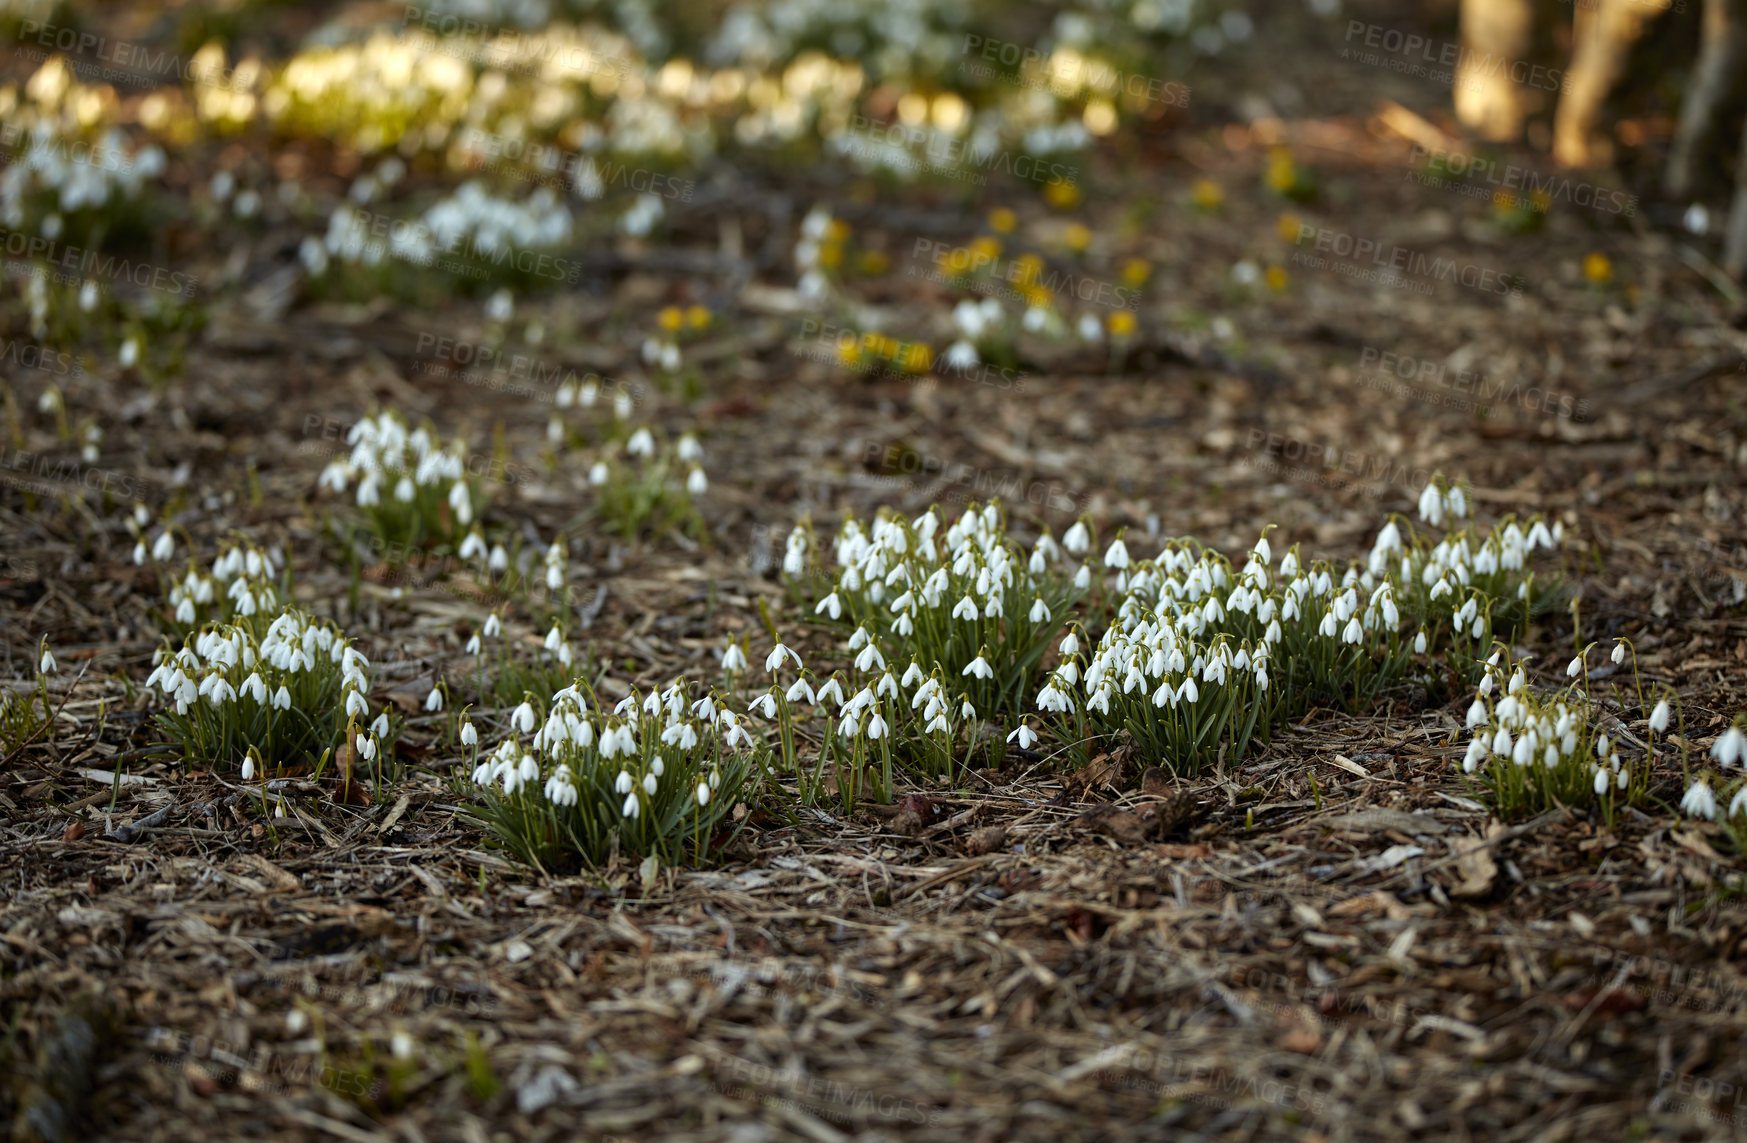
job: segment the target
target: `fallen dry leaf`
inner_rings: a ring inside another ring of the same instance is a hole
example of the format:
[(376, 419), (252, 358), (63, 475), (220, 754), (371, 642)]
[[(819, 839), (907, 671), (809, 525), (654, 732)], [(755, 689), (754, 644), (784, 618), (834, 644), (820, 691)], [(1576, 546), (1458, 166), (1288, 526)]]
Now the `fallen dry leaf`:
[(965, 847), (966, 854), (977, 856), (992, 852), (1003, 847), (1006, 837), (1006, 827), (1002, 825), (993, 825), (973, 831), (968, 837)]

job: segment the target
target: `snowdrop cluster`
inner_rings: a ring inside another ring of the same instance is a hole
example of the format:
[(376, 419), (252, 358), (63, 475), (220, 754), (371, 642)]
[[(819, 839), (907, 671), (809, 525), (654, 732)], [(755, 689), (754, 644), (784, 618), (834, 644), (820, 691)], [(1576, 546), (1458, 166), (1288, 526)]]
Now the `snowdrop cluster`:
[(1647, 775), (1623, 761), (1617, 743), (1594, 731), (1594, 706), (1580, 681), (1556, 693), (1544, 693), (1529, 682), (1523, 662), (1500, 662), (1503, 652), (1496, 651), (1484, 661), (1482, 679), (1464, 720), (1470, 736), (1461, 762), (1462, 770), (1487, 787), (1501, 815), (1510, 816), (1550, 808), (1556, 804), (1585, 805), (1598, 800), (1610, 814), (1615, 803), (1634, 799), (1643, 791)]
[(157, 721), (190, 760), (213, 765), (239, 766), (251, 755), (263, 765), (315, 764), (322, 752), (341, 745), (344, 734), (355, 735), (358, 757), (373, 762), (393, 737), (386, 710), (370, 718), (368, 660), (331, 624), (293, 608), (285, 608), (262, 630), (245, 621), (211, 625), (186, 638), (181, 649), (157, 651), (146, 687), (157, 692), (162, 708)]
[(628, 540), (650, 530), (660, 533), (682, 526), (701, 534), (703, 520), (694, 502), (708, 491), (709, 483), (702, 466), (704, 452), (695, 434), (685, 432), (675, 441), (660, 439), (646, 425), (633, 430), (622, 444), (603, 449), (588, 468), (587, 481), (594, 494), (598, 515)]
[(0, 222), (10, 229), (25, 226), (33, 204), (42, 203), (47, 210), (63, 215), (101, 210), (139, 198), (144, 187), (164, 173), (167, 162), (163, 150), (155, 144), (133, 147), (118, 128), (108, 127), (94, 142), (63, 132), (60, 122), (39, 118), (25, 133), (7, 168), (0, 175)]
[[(180, 579), (171, 578), (166, 595), (175, 625), (187, 631), (209, 621), (235, 621), (253, 623), (256, 617), (276, 616), (283, 602), (279, 585), (280, 557), (245, 540), (221, 545), (220, 553), (205, 573), (191, 566)], [(172, 534), (166, 529), (160, 532), (148, 552), (143, 538), (136, 544), (133, 555), (135, 564), (143, 564), (148, 555), (160, 568), (172, 558), (174, 547)]]
[[(902, 663), (915, 660), (926, 673), (937, 668), (968, 691), (978, 709), (990, 714), (1020, 709), (1038, 662), (1069, 610), (1089, 586), (1091, 572), (1069, 573), (1063, 548), (1046, 533), (1026, 552), (1009, 536), (998, 504), (968, 507), (953, 524), (945, 527), (934, 508), (911, 520), (884, 510), (867, 525), (852, 516), (844, 521), (832, 549), (838, 570), (828, 593), (814, 604), (815, 614), (856, 626), (866, 654)], [(785, 572), (803, 563), (810, 539), (804, 526), (789, 537)]]
[(572, 234), (571, 214), (550, 187), (538, 187), (521, 203), (489, 193), (479, 181), (469, 181), (427, 210), (417, 222), (396, 225), (384, 236), (373, 215), (344, 203), (330, 215), (327, 233), (319, 244), (312, 239), (305, 241), (299, 253), (311, 274), (323, 274), (332, 259), (345, 264), (381, 265), (388, 256), (419, 266), (432, 265), (440, 255), (455, 254), (487, 265), (522, 264), (519, 252), (549, 248), (567, 242)]
[[(1120, 537), (1104, 551), (1102, 572), (1122, 595), (1111, 622), (1085, 657), (1075, 632), (1064, 638), (1060, 664), (1035, 699), (1041, 711), (1075, 718), (1096, 734), (1126, 729), (1142, 744), (1192, 769), (1228, 743), (1239, 757), (1252, 736), (1316, 701), (1363, 705), (1442, 645), (1469, 652), (1489, 645), (1500, 599), (1529, 601), (1528, 554), (1536, 547), (1554, 545), (1554, 535), (1537, 518), (1526, 532), (1512, 519), (1478, 539), (1465, 530), (1449, 532), (1436, 546), (1393, 519), (1381, 530), (1368, 561), (1342, 570), (1325, 563), (1306, 564), (1295, 547), (1276, 560), (1264, 533), (1240, 568), (1192, 541), (1171, 541), (1151, 560), (1134, 561)], [(1429, 523), (1465, 517), (1466, 495), (1437, 479), (1420, 502)], [(1077, 556), (1093, 547), (1084, 525), (1076, 525), (1062, 540), (1066, 551)]]
[(420, 544), (432, 540), (450, 541), (462, 535), (474, 520), (483, 484), (468, 472), (466, 443), (460, 436), (443, 445), (429, 424), (410, 431), (399, 413), (390, 409), (372, 417), (365, 417), (351, 427), (345, 440), (351, 447), (348, 457), (330, 462), (319, 476), (318, 487), (344, 493), (356, 481), (355, 500), (374, 522), (378, 535), (388, 543)]
[(579, 683), (572, 683), (538, 706), (530, 695), (509, 714), (513, 735), (479, 760), (471, 777), (486, 799), (488, 820), (512, 849), (544, 863), (568, 853), (594, 865), (603, 862), (616, 845), (620, 852), (676, 859), (687, 853), (700, 856), (758, 768), (759, 746), (723, 697), (713, 691), (694, 701), (682, 683), (645, 694), (634, 691), (608, 709)]
[[(1738, 718), (1717, 737), (1708, 751), (1708, 756), (1720, 772), (1703, 774), (1691, 781), (1681, 803), (1680, 810), (1692, 817), (1701, 817), (1714, 821), (1719, 820), (1719, 796), (1726, 800), (1726, 808), (1721, 815), (1721, 820), (1730, 827), (1739, 839), (1747, 839), (1747, 780), (1729, 777), (1729, 770), (1747, 769), (1747, 736), (1742, 719)], [(1664, 710), (1662, 720), (1666, 726), (1667, 716)], [(1729, 796), (1729, 787), (1733, 787), (1733, 797)]]

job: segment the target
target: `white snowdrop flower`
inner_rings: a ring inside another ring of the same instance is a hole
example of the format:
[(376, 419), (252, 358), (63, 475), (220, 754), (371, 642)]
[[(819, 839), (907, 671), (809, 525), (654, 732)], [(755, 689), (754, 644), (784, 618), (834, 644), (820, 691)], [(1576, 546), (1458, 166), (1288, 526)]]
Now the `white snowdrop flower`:
[(1575, 678), (1583, 669), (1583, 658), (1581, 654), (1573, 658), (1568, 665), (1566, 673), (1570, 677)]
[(1059, 648), (1063, 657), (1070, 657), (1078, 653), (1079, 644), (1076, 632), (1068, 631), (1060, 641)]
[(549, 561), (546, 565), (545, 574), (545, 584), (548, 591), (557, 592), (563, 588), (565, 580), (562, 563)]
[(474, 747), (478, 745), (478, 734), (473, 722), (469, 721), (463, 724), (460, 731), (460, 741), (463, 746)]
[(754, 699), (749, 705), (748, 713), (761, 713), (763, 717), (767, 719), (775, 717), (777, 709), (777, 701), (774, 695), (768, 692)]
[(596, 487), (604, 485), (610, 480), (610, 469), (607, 463), (603, 461), (596, 461), (591, 465), (588, 476), (589, 483)]
[(875, 741), (887, 736), (888, 725), (877, 707), (873, 711), (868, 723), (867, 730), (869, 741)]
[(1104, 566), (1125, 569), (1129, 566), (1130, 558), (1124, 541), (1119, 537), (1108, 547), (1104, 557)]
[(275, 709), (288, 710), (291, 706), (291, 696), (286, 686), (281, 685), (273, 696), (272, 705)]
[(622, 808), (622, 817), (626, 819), (634, 819), (639, 816), (640, 806), (636, 793), (634, 791), (626, 795)]
[(697, 786), (695, 793), (695, 798), (699, 807), (706, 806), (710, 800), (712, 792), (711, 787), (707, 781), (700, 781)]
[(626, 794), (631, 792), (636, 781), (627, 771), (622, 769), (616, 778), (614, 788), (616, 793)]
[(481, 650), (481, 641), (479, 633), (475, 633), (469, 639), (464, 648), (465, 653), (476, 656), (480, 654)]
[(1616, 643), (1611, 656), (1612, 662), (1616, 665), (1622, 664), (1624, 660), (1626, 652), (1626, 645), (1622, 640)]
[(1027, 617), (1031, 623), (1038, 624), (1047, 622), (1050, 618), (1050, 611), (1041, 596), (1034, 601)]
[(535, 725), (535, 713), (530, 703), (525, 701), (512, 711), (511, 720), (512, 726), (523, 733), (531, 733)]
[(871, 642), (863, 648), (854, 661), (857, 670), (866, 671), (877, 669), (884, 669), (886, 665), (882, 654), (876, 645)]
[(804, 700), (811, 704), (816, 702), (816, 695), (804, 677), (796, 680), (789, 688), (785, 694), (785, 699), (792, 703)]
[(979, 611), (976, 604), (970, 595), (966, 594), (954, 607), (951, 614), (952, 618), (975, 622), (979, 617)]
[(730, 673), (745, 670), (747, 665), (744, 652), (739, 644), (730, 642), (721, 654), (721, 670)]
[(345, 703), (345, 709), (348, 717), (362, 717), (368, 713), (368, 705), (362, 694), (355, 690), (351, 690), (347, 695)]
[(1478, 695), (1482, 698), (1487, 697), (1492, 691), (1495, 679), (1489, 671), (1482, 679), (1477, 688)]
[(135, 546), (132, 553), (132, 562), (137, 566), (143, 565), (147, 555), (147, 549), (144, 541), (138, 541)]
[(1445, 496), (1445, 505), (1451, 516), (1457, 519), (1467, 518), (1468, 506), (1465, 494), (1459, 486), (1451, 486)]
[(1348, 623), (1342, 634), (1342, 643), (1357, 645), (1363, 640), (1363, 628), (1356, 614)]
[(1487, 711), (1484, 701), (1478, 698), (1471, 704), (1466, 716), (1466, 728), (1471, 730), (1485, 724), (1487, 720)]
[[(1726, 815), (1732, 818), (1747, 808), (1747, 786), (1743, 786), (1735, 795), (1731, 801)], [(1625, 773), (1622, 769), (1619, 775), (1621, 779), (1621, 789), (1625, 786)]]
[(1607, 793), (1610, 783), (1610, 776), (1608, 770), (1598, 767), (1595, 773), (1593, 785), (1595, 795), (1601, 796)]
[[(765, 661), (766, 672), (774, 674), (781, 667), (785, 658), (790, 659), (797, 670), (803, 666), (800, 657), (783, 643), (777, 642)], [(834, 611), (833, 618), (837, 617)]]
[(380, 737), (387, 736), (391, 727), (387, 718), (386, 711), (378, 714), (376, 719), (372, 722), (370, 729), (372, 733)]
[(443, 695), (439, 687), (433, 686), (427, 695), (423, 708), (428, 712), (440, 712), (443, 708)]
[(1083, 520), (1075, 522), (1064, 535), (1061, 546), (1072, 555), (1080, 555), (1086, 552), (1090, 545), (1090, 534)]
[(1025, 722), (1021, 722), (1019, 726), (1007, 736), (1007, 742), (1016, 742), (1020, 750), (1029, 750), (1032, 745), (1038, 741), (1038, 737)]
[(1416, 654), (1425, 654), (1427, 649), (1428, 643), (1426, 632), (1422, 630), (1417, 633), (1413, 643), (1413, 649)]
[(1091, 573), (1089, 564), (1082, 564), (1074, 577), (1073, 584), (1076, 590), (1086, 590), (1091, 584)]
[(1722, 767), (1729, 767), (1735, 765), (1747, 755), (1747, 736), (1738, 726), (1730, 726), (1713, 744), (1709, 753)]
[(1511, 756), (1513, 749), (1513, 739), (1507, 728), (1501, 726), (1494, 736), (1490, 745), (1491, 751), (1494, 755), (1505, 757)]
[(57, 672), (57, 662), (45, 643), (39, 661), (39, 674), (46, 675)]
[(1194, 703), (1198, 701), (1200, 694), (1193, 677), (1186, 677), (1178, 692), (1179, 698), (1188, 703)]
[(1484, 739), (1476, 738), (1469, 743), (1463, 762), (1463, 769), (1466, 774), (1473, 774), (1477, 769), (1479, 764), (1486, 757), (1487, 751)]
[(654, 439), (649, 429), (645, 427), (639, 429), (630, 437), (625, 446), (626, 454), (634, 456), (653, 456), (655, 450)]
[(1441, 525), (1444, 517), (1444, 498), (1435, 484), (1428, 484), (1422, 492), (1417, 506), (1420, 518), (1435, 527)]
[(842, 612), (842, 605), (836, 592), (832, 592), (815, 607), (815, 614), (828, 614), (832, 620), (840, 619)]
[(1649, 719), (1649, 728), (1658, 733), (1666, 731), (1670, 721), (1671, 711), (1668, 703), (1665, 699), (1659, 701), (1654, 708)]
[(265, 684), (258, 672), (251, 672), (240, 688), (240, 693), (247, 695), (256, 702), (264, 704), (268, 698)]
[(500, 636), (502, 629), (502, 623), (496, 611), (489, 613), (482, 630), (484, 637), (490, 638)]
[(1707, 783), (1701, 779), (1693, 784), (1682, 799), (1681, 806), (1682, 811), (1693, 817), (1702, 817), (1714, 821), (1716, 817), (1716, 807), (1714, 795)]
[(652, 772), (645, 775), (641, 783), (643, 788), (648, 795), (652, 797), (656, 794), (658, 787), (658, 776)]
[(688, 475), (685, 487), (688, 494), (695, 496), (702, 496), (708, 490), (708, 482), (702, 467), (693, 467)]
[(361, 732), (356, 736), (355, 743), (358, 754), (367, 761), (374, 760), (377, 753), (376, 743), (373, 739)]
[(992, 678), (994, 673), (984, 656), (980, 654), (962, 670), (961, 675), (972, 675), (983, 679)]
[(253, 781), (256, 771), (254, 757), (254, 752), (252, 749), (244, 758), (241, 769), (241, 779), (245, 782)]
[(152, 549), (152, 555), (155, 561), (162, 563), (170, 560), (174, 552), (174, 540), (171, 532), (166, 528), (154, 542)]

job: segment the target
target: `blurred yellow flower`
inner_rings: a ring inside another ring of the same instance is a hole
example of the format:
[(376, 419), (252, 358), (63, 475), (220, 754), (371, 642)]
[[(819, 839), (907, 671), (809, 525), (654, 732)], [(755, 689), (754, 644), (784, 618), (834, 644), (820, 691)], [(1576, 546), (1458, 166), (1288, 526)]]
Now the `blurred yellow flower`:
[(1083, 252), (1089, 246), (1092, 236), (1092, 231), (1083, 223), (1075, 222), (1068, 226), (1065, 233), (1065, 240), (1070, 249)]
[(1266, 182), (1269, 187), (1278, 193), (1285, 194), (1289, 193), (1297, 183), (1298, 177), (1290, 151), (1284, 147), (1275, 147), (1270, 154)]
[(933, 353), (929, 346), (921, 343), (912, 343), (903, 350), (900, 363), (904, 370), (911, 373), (925, 373), (932, 367)]
[(682, 310), (676, 306), (665, 306), (658, 313), (658, 323), (662, 329), (671, 332), (679, 330), (684, 320)]
[(841, 244), (847, 240), (851, 232), (849, 225), (841, 219), (834, 219), (830, 221), (825, 238), (828, 243)]
[(971, 243), (969, 249), (972, 256), (978, 261), (991, 261), (1000, 255), (1003, 248), (1000, 241), (988, 236), (980, 236)]
[(1107, 328), (1112, 337), (1123, 338), (1133, 335), (1137, 327), (1137, 320), (1133, 312), (1126, 310), (1121, 310), (1111, 313), (1107, 319)]
[(1302, 228), (1301, 220), (1294, 214), (1288, 212), (1280, 215), (1277, 221), (1277, 231), (1282, 239), (1296, 244), (1300, 239)]
[(1266, 271), (1264, 277), (1268, 286), (1277, 292), (1284, 290), (1288, 282), (1288, 275), (1282, 266), (1272, 265)]
[(696, 329), (703, 329), (709, 326), (712, 319), (711, 311), (706, 307), (700, 304), (688, 308), (685, 315), (687, 324)]
[(1613, 278), (1613, 269), (1610, 259), (1602, 252), (1592, 252), (1583, 261), (1583, 272), (1586, 279), (1593, 285), (1607, 285)]
[(1062, 180), (1054, 180), (1044, 187), (1045, 200), (1058, 209), (1068, 209), (1078, 204), (1081, 200), (1081, 192), (1076, 184)]
[(998, 233), (1007, 234), (1012, 233), (1017, 224), (1017, 217), (1011, 209), (1003, 207), (997, 207), (990, 211), (988, 219), (990, 227)]
[(1022, 287), (1037, 281), (1044, 267), (1042, 259), (1038, 255), (1027, 253), (1014, 261), (1011, 280)]
[(834, 242), (827, 241), (821, 244), (818, 251), (818, 260), (820, 265), (827, 268), (838, 268), (842, 263), (843, 254), (841, 246)]
[(1124, 284), (1130, 286), (1140, 286), (1150, 279), (1151, 273), (1151, 267), (1147, 261), (1137, 258), (1132, 258), (1125, 262), (1121, 274)]
[(1192, 195), (1194, 205), (1201, 210), (1210, 211), (1218, 209), (1223, 204), (1223, 191), (1220, 185), (1212, 180), (1203, 178), (1196, 181), (1193, 186)]

